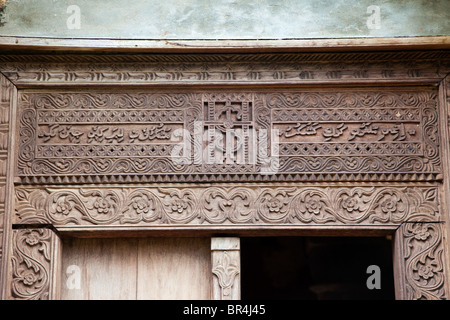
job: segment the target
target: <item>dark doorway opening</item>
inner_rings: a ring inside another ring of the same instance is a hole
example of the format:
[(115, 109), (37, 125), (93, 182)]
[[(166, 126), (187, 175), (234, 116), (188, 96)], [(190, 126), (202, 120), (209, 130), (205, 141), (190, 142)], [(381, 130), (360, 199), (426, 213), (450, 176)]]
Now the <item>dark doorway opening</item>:
[[(241, 295), (243, 300), (257, 299), (280, 300), (290, 299), (311, 300), (388, 300), (395, 299), (394, 288), (392, 257), (392, 241), (385, 237), (249, 237), (241, 239)], [(379, 267), (378, 271), (367, 267), (374, 266)], [(374, 288), (368, 289), (380, 283), (380, 289)]]

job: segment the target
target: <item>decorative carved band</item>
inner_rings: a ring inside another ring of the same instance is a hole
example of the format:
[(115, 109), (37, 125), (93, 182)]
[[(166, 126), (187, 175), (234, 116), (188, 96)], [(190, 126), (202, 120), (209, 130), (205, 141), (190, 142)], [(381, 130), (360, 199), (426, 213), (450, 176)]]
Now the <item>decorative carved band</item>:
[(55, 265), (60, 263), (58, 254), (59, 246), (57, 236), (49, 229), (39, 228), (41, 229), (25, 229), (13, 230), (13, 236), (12, 240), (13, 248), (11, 260), (12, 262), (12, 277), (10, 281), (11, 291), (11, 299), (30, 300), (44, 300), (57, 298), (55, 287), (61, 284), (54, 280), (58, 277), (58, 271)]
[(376, 180), (433, 180), (442, 178), (439, 146), (439, 123), (437, 93), (433, 90), (392, 89), (381, 92), (372, 89), (356, 90), (343, 89), (338, 92), (321, 90), (273, 91), (269, 93), (256, 91), (242, 92), (199, 92), (173, 93), (169, 92), (147, 93), (88, 92), (58, 93), (24, 93), (20, 94), (18, 172), (24, 184), (44, 183), (49, 184), (66, 183), (182, 181), (265, 181)]
[(363, 63), (368, 64), (371, 62), (375, 64), (391, 62), (401, 62), (405, 63), (409, 62), (411, 67), (411, 62), (434, 63), (439, 62), (435, 67), (443, 67), (448, 64), (450, 58), (447, 50), (404, 51), (376, 52), (364, 52), (320, 53), (316, 52), (302, 53), (287, 53), (229, 54), (133, 54), (129, 55), (125, 54), (59, 54), (7, 55), (0, 55), (0, 61), (6, 66), (10, 65), (14, 67), (16, 63), (35, 63), (38, 61), (43, 65), (32, 65), (36, 69), (42, 69), (46, 64), (49, 68), (57, 64), (68, 64), (76, 66), (82, 63), (97, 64), (104, 67), (115, 64), (139, 67), (139, 64), (151, 63), (156, 64), (169, 64), (186, 63), (193, 64), (208, 63), (215, 64), (226, 63), (230, 64), (233, 63), (240, 64), (247, 63), (251, 64), (262, 63), (298, 63), (302, 62), (311, 64), (316, 63)]
[(18, 224), (51, 224), (56, 226), (71, 225), (159, 225), (163, 226), (190, 225), (267, 225), (273, 224), (286, 225), (383, 225), (398, 225), (405, 221), (441, 221), (438, 188), (431, 186), (415, 186), (341, 187), (295, 186), (275, 187), (267, 185), (227, 186), (216, 186), (206, 187), (181, 185), (177, 187), (158, 188), (153, 186), (129, 188), (67, 188), (63, 189), (47, 188), (40, 189), (20, 187), (16, 188), (16, 197), (14, 222)]
[(405, 223), (399, 229), (396, 234), (399, 252), (397, 252), (401, 270), (402, 279), (396, 280), (402, 283), (400, 295), (398, 298), (406, 300), (423, 300), (448, 299), (448, 293), (446, 289), (448, 279), (446, 275), (447, 260), (445, 247), (446, 243), (443, 227), (440, 223)]
[(364, 82), (376, 80), (414, 79), (423, 78), (442, 78), (449, 69), (449, 57), (447, 51), (421, 52), (326, 53), (286, 54), (213, 54), (183, 55), (177, 54), (161, 55), (155, 54), (147, 55), (0, 55), (1, 71), (17, 84), (50, 84), (54, 85), (87, 84), (168, 84), (251, 83), (313, 83), (319, 81), (357, 81)]

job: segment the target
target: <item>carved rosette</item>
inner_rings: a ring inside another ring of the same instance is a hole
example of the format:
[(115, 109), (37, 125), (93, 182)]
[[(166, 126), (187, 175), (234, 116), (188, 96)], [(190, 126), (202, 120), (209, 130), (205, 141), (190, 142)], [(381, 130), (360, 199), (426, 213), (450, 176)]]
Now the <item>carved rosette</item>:
[(53, 286), (61, 284), (54, 283), (55, 271), (54, 264), (59, 263), (58, 258), (55, 253), (56, 247), (56, 235), (49, 229), (42, 228), (38, 229), (22, 229), (14, 230), (12, 241), (13, 246), (11, 259), (12, 277), (10, 284), (11, 288), (11, 299), (28, 300), (41, 300), (54, 299)]
[(181, 185), (177, 188), (172, 187), (162, 188), (149, 187), (125, 188), (70, 188), (62, 189), (44, 188), (40, 189), (20, 187), (16, 188), (16, 197), (14, 222), (22, 224), (52, 224), (56, 226), (73, 225), (159, 225), (163, 226), (188, 225), (263, 225), (267, 224), (304, 225), (380, 225), (384, 224), (397, 225), (405, 221), (440, 221), (439, 188), (435, 186), (394, 187), (390, 186), (368, 187), (341, 187), (304, 186), (278, 187), (269, 185), (229, 186), (214, 186), (206, 187)]
[(396, 236), (400, 242), (400, 248), (399, 257), (402, 261), (403, 265), (401, 265), (404, 285), (403, 285), (400, 299), (411, 300), (425, 300), (448, 299), (446, 271), (446, 267), (447, 261), (445, 255), (446, 238), (444, 236), (443, 226), (439, 223), (405, 223), (399, 229)]

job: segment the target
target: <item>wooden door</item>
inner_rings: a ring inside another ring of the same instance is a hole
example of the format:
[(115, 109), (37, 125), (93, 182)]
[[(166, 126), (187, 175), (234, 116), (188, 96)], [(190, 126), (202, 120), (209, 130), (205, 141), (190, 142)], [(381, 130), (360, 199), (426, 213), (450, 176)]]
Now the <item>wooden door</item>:
[(92, 300), (105, 299), (122, 299), (126, 300), (145, 299), (189, 299), (196, 300), (211, 299), (211, 255), (209, 238), (120, 238), (118, 239), (66, 239), (63, 243), (63, 256), (61, 298), (65, 300), (70, 299), (88, 299)]

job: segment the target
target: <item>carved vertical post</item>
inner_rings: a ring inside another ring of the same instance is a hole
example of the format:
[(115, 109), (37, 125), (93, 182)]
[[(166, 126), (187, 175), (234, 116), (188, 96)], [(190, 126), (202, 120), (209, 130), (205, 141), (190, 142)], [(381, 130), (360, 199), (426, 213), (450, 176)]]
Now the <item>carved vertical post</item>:
[(11, 267), (9, 274), (9, 284), (8, 289), (10, 294), (9, 299), (20, 300), (50, 300), (59, 299), (60, 295), (60, 282), (61, 246), (59, 238), (52, 230), (44, 228), (37, 228), (35, 229), (19, 229), (13, 230), (12, 238)]
[(442, 223), (412, 222), (407, 222), (400, 226), (395, 235), (394, 262), (394, 272), (396, 292), (396, 298), (402, 300), (442, 300), (448, 298), (448, 273), (446, 257), (447, 252), (446, 247), (445, 229)]
[[(450, 234), (450, 75), (447, 75), (445, 79), (441, 82), (440, 91), (440, 103), (441, 107), (440, 109), (442, 116), (441, 115), (442, 138), (441, 142), (442, 146), (442, 163), (444, 179), (443, 182), (443, 191), (444, 195), (442, 198), (443, 205), (442, 206), (442, 216), (446, 222), (446, 230), (447, 234)], [(447, 253), (446, 257), (448, 265), (450, 266), (450, 255)], [(447, 239), (447, 246), (450, 247), (450, 239)]]
[(223, 238), (216, 237), (211, 239), (212, 261), (212, 271), (213, 275), (212, 292), (212, 300), (240, 300), (240, 239), (238, 238), (223, 237)]
[(10, 133), (13, 129), (10, 124), (10, 118), (17, 91), (12, 83), (7, 78), (0, 74), (0, 299), (4, 299), (6, 295), (5, 287), (6, 281), (6, 277), (8, 266), (8, 260), (11, 219), (11, 201), (10, 196), (12, 188), (11, 183), (13, 174), (11, 166), (13, 154), (14, 154), (11, 142), (13, 138)]

